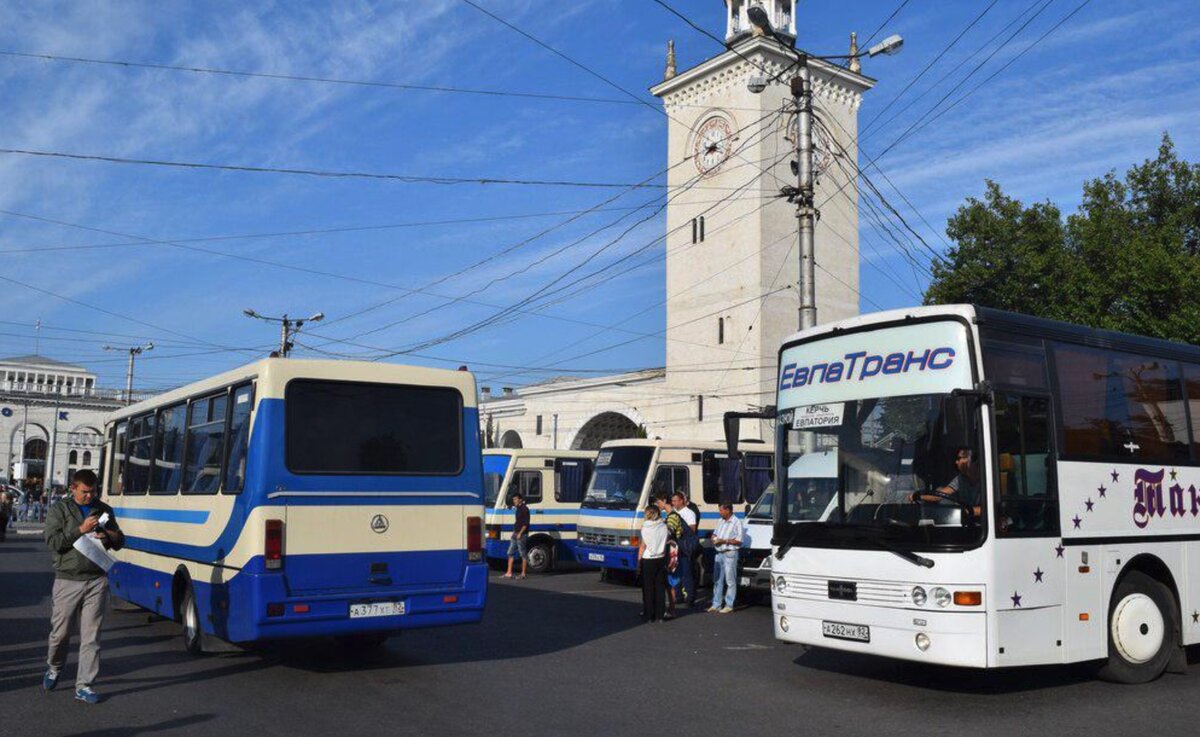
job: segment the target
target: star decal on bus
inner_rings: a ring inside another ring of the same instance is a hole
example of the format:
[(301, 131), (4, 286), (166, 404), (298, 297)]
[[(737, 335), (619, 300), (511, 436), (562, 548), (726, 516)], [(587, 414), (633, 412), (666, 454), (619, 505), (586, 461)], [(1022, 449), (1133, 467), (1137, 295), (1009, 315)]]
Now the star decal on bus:
[(1014, 608), (1021, 608), (1021, 597), (1018, 592), (1014, 591), (1014, 594), (1010, 597), (1012, 601)]
[(1035, 582), (1039, 583), (1043, 582), (1044, 572), (1039, 567), (1033, 572)]
[(1055, 547), (1056, 557), (1059, 558), (1063, 558), (1064, 556), (1065, 547), (1061, 543)]
[(1102, 498), (1106, 497), (1107, 488), (1103, 484), (1098, 487), (1097, 492), (1098, 490), (1098, 495)]
[(1090, 498), (1085, 501), (1086, 511), (1091, 512), (1093, 511), (1094, 504), (1093, 500)]
[(1077, 514), (1072, 520), (1075, 529), (1080, 529), (1082, 520)]
[(1173, 481), (1177, 480), (1177, 470), (1175, 469), (1171, 469), (1169, 473), (1171, 480)]
[(1119, 473), (1114, 469), (1110, 474), (1113, 482), (1115, 483), (1118, 482), (1119, 478)]
[(1192, 615), (1193, 619), (1193, 623), (1200, 623), (1200, 612), (1194, 611)]

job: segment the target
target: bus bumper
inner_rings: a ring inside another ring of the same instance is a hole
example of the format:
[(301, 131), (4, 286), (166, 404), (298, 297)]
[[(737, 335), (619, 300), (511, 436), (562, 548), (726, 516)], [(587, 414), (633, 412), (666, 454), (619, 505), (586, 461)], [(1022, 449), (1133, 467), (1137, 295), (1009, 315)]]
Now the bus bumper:
[(575, 557), (580, 565), (595, 568), (604, 568), (621, 570), (636, 571), (638, 567), (637, 560), (637, 549), (630, 547), (618, 547), (591, 545), (576, 542), (575, 547)]
[[(849, 602), (813, 601), (774, 594), (772, 598), (773, 624), (776, 638), (783, 641), (818, 647), (945, 665), (982, 668), (987, 666), (987, 635), (985, 612), (943, 611), (872, 606)], [(841, 637), (828, 633), (825, 623), (847, 626), (869, 637), (868, 641), (844, 639), (847, 629), (838, 626)], [(928, 647), (923, 650), (917, 645), (920, 633), (927, 637)]]
[[(229, 608), (237, 608), (240, 616), (223, 617), (216, 613), (221, 607), (205, 606), (205, 597), (220, 594), (215, 588), (194, 581), (199, 612), (206, 632), (234, 643), (279, 639), (369, 634), (479, 622), (482, 618), (486, 596), (487, 568), (482, 562), (466, 565), (462, 581), (456, 584), (410, 588), (385, 592), (366, 590), (333, 592), (325, 594), (313, 592), (298, 596), (290, 595), (281, 576), (269, 574), (242, 573), (230, 581), (227, 592)], [(351, 605), (377, 602), (403, 607), (403, 613), (351, 618)]]

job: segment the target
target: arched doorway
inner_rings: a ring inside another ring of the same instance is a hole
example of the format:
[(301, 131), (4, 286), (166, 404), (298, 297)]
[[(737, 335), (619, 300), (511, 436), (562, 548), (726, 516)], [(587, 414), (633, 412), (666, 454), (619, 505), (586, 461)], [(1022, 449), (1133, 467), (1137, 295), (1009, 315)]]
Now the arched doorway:
[(627, 416), (618, 412), (608, 411), (595, 416), (586, 422), (580, 429), (572, 442), (571, 448), (577, 450), (598, 450), (605, 441), (614, 440), (646, 437), (645, 431)]
[(524, 447), (519, 434), (514, 430), (509, 430), (504, 432), (501, 438), (500, 447), (503, 448), (519, 449)]
[(40, 486), (44, 480), (48, 445), (47, 441), (42, 438), (30, 438), (25, 442), (23, 459), (26, 465), (26, 484), (29, 489)]

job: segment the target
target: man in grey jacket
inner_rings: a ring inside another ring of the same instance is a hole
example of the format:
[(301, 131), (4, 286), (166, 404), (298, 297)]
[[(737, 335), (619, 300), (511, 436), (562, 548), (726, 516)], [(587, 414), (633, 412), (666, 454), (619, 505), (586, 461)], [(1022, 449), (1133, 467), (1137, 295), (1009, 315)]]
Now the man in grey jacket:
[[(48, 668), (43, 680), (43, 689), (54, 690), (66, 659), (72, 619), (78, 614), (80, 630), (80, 651), (75, 694), (75, 699), (91, 704), (99, 702), (99, 695), (91, 688), (99, 669), (99, 636), (109, 599), (107, 574), (104, 570), (74, 548), (74, 542), (85, 535), (95, 535), (106, 549), (121, 549), (125, 538), (116, 522), (113, 510), (98, 498), (96, 473), (85, 468), (72, 475), (69, 495), (55, 504), (48, 513), (44, 531), (45, 540), (53, 555), (55, 578), (53, 586), (51, 628), (49, 639)], [(103, 524), (99, 521), (107, 513), (107, 518)]]

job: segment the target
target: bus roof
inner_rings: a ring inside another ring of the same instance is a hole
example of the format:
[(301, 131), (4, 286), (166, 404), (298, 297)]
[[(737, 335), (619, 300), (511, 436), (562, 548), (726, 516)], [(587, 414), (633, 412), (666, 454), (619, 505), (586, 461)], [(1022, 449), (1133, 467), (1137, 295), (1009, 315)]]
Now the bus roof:
[(922, 306), (870, 313), (839, 321), (820, 325), (795, 333), (784, 341), (783, 346), (810, 339), (882, 324), (934, 319), (940, 317), (963, 319), (970, 323), (1008, 331), (1031, 337), (1042, 337), (1104, 349), (1146, 353), (1167, 358), (1200, 362), (1200, 347), (1190, 344), (1107, 330), (1091, 328), (1066, 322), (974, 305), (956, 304), (957, 305)]
[(488, 456), (508, 455), (514, 458), (542, 457), (547, 458), (594, 458), (598, 451), (558, 449), (516, 448), (492, 448), (483, 450), (483, 455)]
[[(660, 439), (623, 439), (607, 441), (602, 444), (601, 449), (620, 447), (644, 447), (678, 449), (684, 449), (726, 451), (728, 446), (722, 441), (704, 441)], [(752, 440), (742, 440), (743, 444), (758, 445)], [(770, 447), (763, 443), (761, 447), (769, 452)]]
[(270, 358), (266, 358), (172, 390), (113, 412), (108, 419), (116, 420), (250, 379), (258, 379), (257, 397), (282, 398), (287, 383), (292, 379), (301, 378), (443, 386), (458, 389), (462, 395), (464, 408), (476, 407), (475, 377), (471, 372), (375, 362)]

